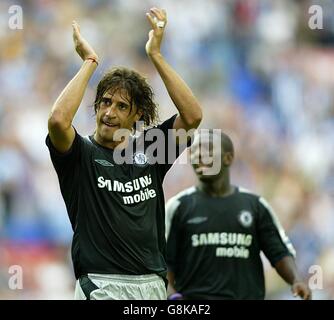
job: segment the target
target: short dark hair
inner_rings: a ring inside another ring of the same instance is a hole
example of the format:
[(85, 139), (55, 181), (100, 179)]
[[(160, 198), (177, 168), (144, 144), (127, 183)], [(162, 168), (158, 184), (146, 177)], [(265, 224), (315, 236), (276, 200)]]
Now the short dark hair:
[(234, 148), (233, 143), (231, 139), (226, 133), (222, 132), (221, 134), (222, 144), (224, 152), (230, 152), (234, 157)]
[(154, 95), (152, 88), (147, 82), (146, 78), (137, 72), (133, 70), (123, 67), (115, 67), (106, 73), (100, 81), (98, 85), (94, 105), (94, 110), (96, 114), (103, 96), (107, 90), (112, 90), (112, 93), (122, 89), (126, 91), (130, 98), (131, 111), (134, 104), (142, 114), (140, 120), (147, 126), (155, 124), (158, 120), (158, 110), (157, 104), (153, 101)]
[(219, 134), (221, 139), (221, 146), (224, 152), (230, 152), (234, 157), (234, 148), (233, 143), (231, 139), (227, 134), (220, 130), (218, 131), (216, 131), (216, 129), (209, 128), (211, 129), (208, 129), (208, 133), (210, 138), (210, 143), (211, 141), (212, 143), (214, 134)]

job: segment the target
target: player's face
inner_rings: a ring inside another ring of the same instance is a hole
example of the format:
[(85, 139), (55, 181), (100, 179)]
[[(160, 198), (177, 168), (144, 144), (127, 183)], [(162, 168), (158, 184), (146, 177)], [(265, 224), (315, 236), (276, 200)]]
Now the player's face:
[(97, 111), (96, 122), (96, 132), (100, 140), (104, 142), (111, 142), (114, 140), (115, 132), (120, 129), (127, 129), (131, 133), (134, 123), (140, 119), (141, 114), (137, 112), (137, 108), (135, 105), (131, 106), (130, 103), (130, 98), (125, 90), (119, 90), (113, 93), (110, 90), (105, 92), (103, 96)]
[(212, 135), (206, 134), (200, 134), (195, 137), (193, 145), (191, 147), (191, 163), (196, 174), (198, 178), (203, 181), (212, 181), (218, 179), (222, 175), (223, 171), (222, 165), (223, 151), (221, 148), (221, 143), (220, 139), (213, 139)]

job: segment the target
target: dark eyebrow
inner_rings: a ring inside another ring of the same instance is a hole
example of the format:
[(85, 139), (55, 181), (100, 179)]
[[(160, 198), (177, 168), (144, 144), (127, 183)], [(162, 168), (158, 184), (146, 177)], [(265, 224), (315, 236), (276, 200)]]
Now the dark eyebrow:
[(119, 101), (118, 104), (119, 106), (123, 106), (130, 107), (130, 104), (126, 103), (128, 102)]
[(101, 100), (101, 102), (106, 103), (112, 103), (112, 101), (111, 97), (102, 97)]

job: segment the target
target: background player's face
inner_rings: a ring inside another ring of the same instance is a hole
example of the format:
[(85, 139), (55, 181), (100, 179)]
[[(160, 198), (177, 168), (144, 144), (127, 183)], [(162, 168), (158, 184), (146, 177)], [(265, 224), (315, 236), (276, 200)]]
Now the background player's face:
[(125, 90), (119, 90), (113, 93), (111, 90), (107, 90), (104, 94), (102, 98), (101, 102), (97, 111), (96, 122), (96, 130), (99, 137), (102, 141), (110, 142), (114, 140), (113, 139), (115, 132), (120, 129), (128, 129), (131, 133), (134, 123), (140, 119), (141, 115), (137, 110), (137, 106), (130, 104), (130, 98), (128, 94)]
[(204, 134), (202, 133), (195, 136), (194, 142), (191, 148), (191, 163), (196, 174), (198, 178), (202, 181), (212, 181), (217, 179), (223, 175), (224, 169), (222, 165), (224, 156), (224, 151), (221, 146), (221, 141), (220, 136), (216, 135), (208, 134)]

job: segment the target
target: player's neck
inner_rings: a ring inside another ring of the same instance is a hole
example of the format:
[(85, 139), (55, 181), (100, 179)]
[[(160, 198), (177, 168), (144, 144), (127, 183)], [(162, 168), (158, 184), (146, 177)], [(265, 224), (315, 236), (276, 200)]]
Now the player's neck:
[(224, 197), (229, 195), (233, 193), (235, 188), (230, 183), (230, 179), (228, 174), (226, 174), (221, 177), (221, 178), (214, 181), (209, 182), (199, 181), (198, 188), (210, 196), (215, 197)]
[(93, 136), (95, 141), (100, 145), (106, 148), (114, 150), (117, 147), (121, 149), (126, 149), (129, 143), (129, 139), (128, 138), (122, 141), (106, 141), (98, 135), (98, 134), (95, 130), (94, 136)]

